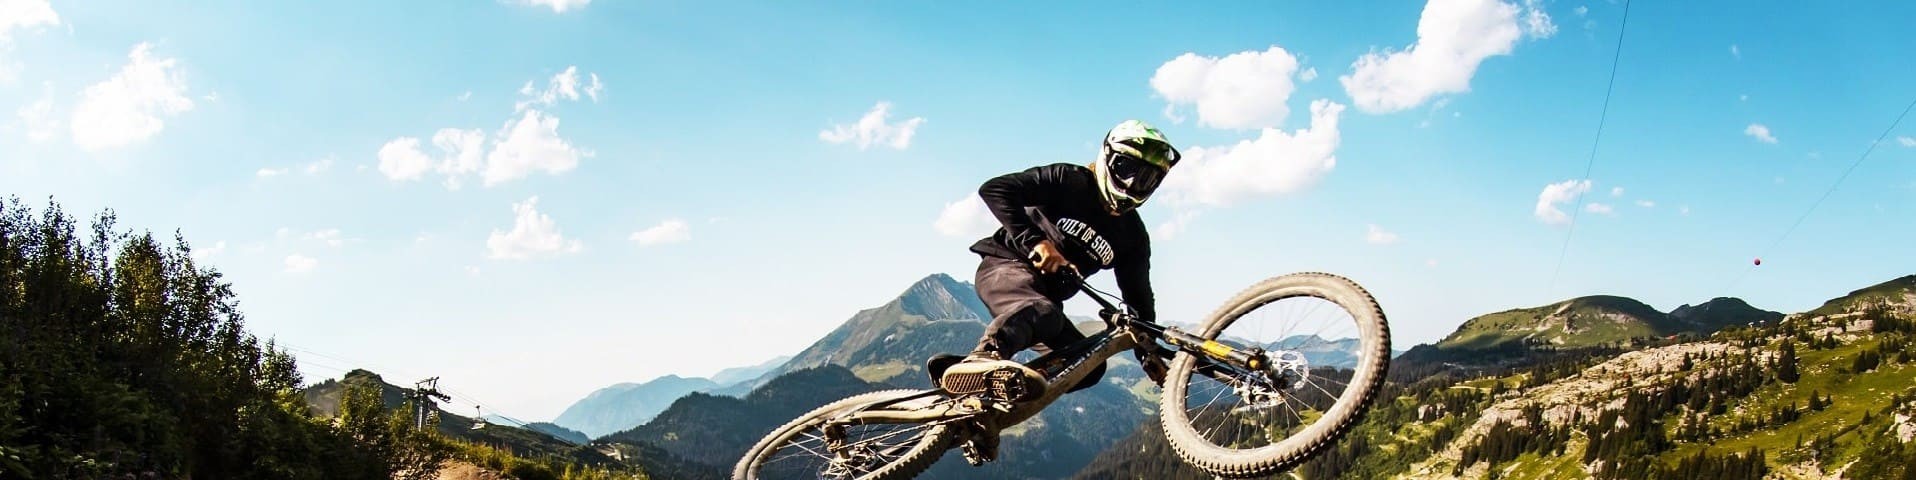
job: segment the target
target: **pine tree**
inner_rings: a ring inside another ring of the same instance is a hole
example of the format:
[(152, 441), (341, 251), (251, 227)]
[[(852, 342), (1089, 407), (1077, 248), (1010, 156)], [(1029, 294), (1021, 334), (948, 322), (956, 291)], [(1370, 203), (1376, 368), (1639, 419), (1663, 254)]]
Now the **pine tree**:
[(1794, 383), (1800, 379), (1798, 368), (1798, 361), (1793, 341), (1784, 340), (1777, 358), (1776, 379), (1785, 383)]

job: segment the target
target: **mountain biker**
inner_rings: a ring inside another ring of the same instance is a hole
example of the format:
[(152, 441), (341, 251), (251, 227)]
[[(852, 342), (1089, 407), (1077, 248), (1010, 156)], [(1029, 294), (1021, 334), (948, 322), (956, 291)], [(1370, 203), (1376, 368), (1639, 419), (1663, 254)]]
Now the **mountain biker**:
[[(969, 248), (982, 257), (974, 280), (978, 295), (993, 317), (975, 350), (959, 362), (946, 368), (938, 380), (941, 388), (957, 395), (987, 390), (990, 378), (1022, 382), (1020, 400), (1041, 396), (1045, 378), (1038, 372), (1010, 359), (1025, 348), (1056, 349), (1086, 338), (1063, 312), (1061, 303), (1077, 293), (1081, 280), (1105, 268), (1113, 269), (1123, 300), (1143, 321), (1155, 321), (1154, 300), (1149, 275), (1150, 240), (1137, 209), (1153, 192), (1181, 156), (1160, 131), (1141, 121), (1128, 120), (1111, 129), (1103, 140), (1098, 157), (1088, 166), (1062, 163), (1040, 166), (990, 179), (979, 188), (979, 196), (1002, 227)], [(1147, 373), (1161, 383), (1162, 363), (1146, 361)], [(1094, 381), (1102, 374), (1101, 370), (1086, 378)], [(1063, 270), (1072, 270), (1083, 276), (1066, 275)]]

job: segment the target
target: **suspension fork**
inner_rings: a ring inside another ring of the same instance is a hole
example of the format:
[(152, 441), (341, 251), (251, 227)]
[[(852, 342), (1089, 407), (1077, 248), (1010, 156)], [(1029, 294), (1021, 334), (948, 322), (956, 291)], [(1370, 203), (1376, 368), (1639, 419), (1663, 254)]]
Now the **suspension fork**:
[[(1077, 280), (1078, 288), (1101, 306), (1100, 317), (1108, 326), (1114, 328), (1119, 326), (1149, 332), (1155, 337), (1184, 351), (1192, 352), (1212, 364), (1258, 373), (1270, 367), (1270, 360), (1261, 347), (1241, 348), (1226, 343), (1200, 337), (1173, 327), (1167, 327), (1151, 322), (1142, 321), (1127, 313), (1129, 309), (1121, 308), (1087, 285), (1085, 279), (1074, 270), (1065, 270)], [(1144, 346), (1146, 342), (1140, 341), (1139, 345), (1151, 354), (1164, 355), (1169, 353)], [(1228, 378), (1223, 374), (1214, 371), (1206, 373), (1221, 379)]]

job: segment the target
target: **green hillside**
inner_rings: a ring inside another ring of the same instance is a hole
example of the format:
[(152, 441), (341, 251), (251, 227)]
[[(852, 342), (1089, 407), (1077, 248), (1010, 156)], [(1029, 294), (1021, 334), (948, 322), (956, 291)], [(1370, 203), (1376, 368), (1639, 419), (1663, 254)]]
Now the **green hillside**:
[(1633, 299), (1614, 296), (1588, 296), (1544, 306), (1512, 310), (1484, 315), (1468, 320), (1453, 333), (1436, 344), (1441, 349), (1488, 349), (1517, 344), (1541, 344), (1566, 347), (1585, 347), (1628, 342), (1633, 339), (1654, 338), (1673, 333), (1669, 316)]
[[(1916, 358), (1916, 310), (1876, 302), (1886, 289), (1872, 287), (1828, 304), (1874, 306), (1827, 316), (1798, 315), (1779, 322), (1756, 322), (1715, 320), (1723, 325), (1743, 324), (1697, 340), (1656, 345), (1629, 352), (1578, 350), (1539, 362), (1491, 370), (1446, 370), (1408, 382), (1391, 381), (1365, 420), (1331, 450), (1293, 471), (1301, 478), (1691, 479), (1910, 478), (1916, 471)], [(1078, 473), (1077, 478), (1208, 478), (1171, 457), (1161, 436), (1142, 428)], [(1532, 309), (1483, 317), (1472, 329), (1536, 313)], [(1701, 305), (1671, 316), (1687, 322), (1721, 313), (1696, 311)], [(1721, 299), (1706, 304), (1708, 309), (1744, 310)], [(1614, 313), (1629, 304), (1611, 301), (1604, 309)]]
[[(474, 428), (476, 422), (471, 418), (454, 414), (435, 408), (438, 432), (448, 437), (472, 443), (502, 448), (528, 457), (557, 457), (579, 464), (599, 467), (618, 465), (613, 459), (595, 451), (547, 433), (505, 424), (489, 423), (480, 428)], [(378, 374), (361, 369), (355, 369), (343, 375), (341, 379), (330, 379), (306, 388), (301, 393), (315, 413), (323, 417), (338, 415), (342, 397), (351, 385), (360, 384), (378, 387), (387, 409), (407, 409), (404, 396), (408, 389), (385, 382)]]
[(1805, 313), (1814, 316), (1827, 315), (1860, 310), (1867, 306), (1879, 304), (1889, 304), (1898, 305), (1902, 308), (1916, 308), (1916, 275), (1909, 275), (1857, 290), (1853, 291), (1847, 295), (1826, 302), (1817, 308)]

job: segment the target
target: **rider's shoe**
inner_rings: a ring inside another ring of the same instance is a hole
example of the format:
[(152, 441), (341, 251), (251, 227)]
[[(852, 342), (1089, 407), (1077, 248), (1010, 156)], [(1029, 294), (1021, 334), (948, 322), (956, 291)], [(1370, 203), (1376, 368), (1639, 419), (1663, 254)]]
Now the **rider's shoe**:
[(940, 387), (947, 392), (956, 395), (962, 395), (982, 392), (1001, 400), (1015, 402), (1028, 400), (1044, 395), (1045, 379), (1039, 372), (1017, 362), (1003, 359), (998, 353), (990, 351), (978, 351), (972, 353), (961, 362), (946, 369), (940, 379)]

